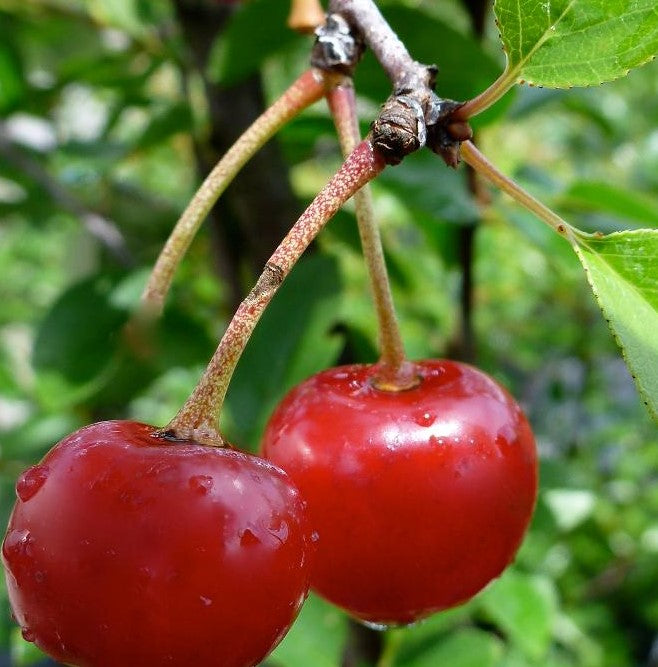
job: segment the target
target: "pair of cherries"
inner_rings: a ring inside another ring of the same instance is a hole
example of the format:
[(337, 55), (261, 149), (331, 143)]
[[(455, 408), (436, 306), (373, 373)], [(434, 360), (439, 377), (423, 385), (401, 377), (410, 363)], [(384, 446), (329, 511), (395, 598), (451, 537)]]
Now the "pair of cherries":
[(192, 666), (247, 667), (259, 663), (286, 634), (310, 587), (360, 620), (376, 625), (405, 624), (466, 601), (502, 572), (514, 557), (531, 517), (537, 490), (537, 462), (532, 432), (519, 406), (504, 389), (477, 368), (450, 361), (424, 361), (413, 364), (417, 381), (409, 390), (387, 391), (376, 387), (377, 366), (354, 365), (325, 370), (293, 389), (278, 407), (266, 428), (261, 459), (235, 450), (170, 439), (155, 427), (128, 421), (101, 422), (69, 435), (18, 480), (16, 502), (2, 549), (12, 609), (25, 637), (59, 661), (80, 666)]

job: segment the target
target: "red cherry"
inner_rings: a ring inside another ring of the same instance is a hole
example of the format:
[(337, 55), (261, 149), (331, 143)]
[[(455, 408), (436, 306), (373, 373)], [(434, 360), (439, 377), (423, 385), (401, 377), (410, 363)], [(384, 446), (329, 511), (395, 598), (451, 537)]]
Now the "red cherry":
[(52, 449), (39, 464), (24, 473), (16, 485), (17, 498), (2, 549), (12, 610), (26, 637), (58, 661), (81, 666), (189, 666), (246, 667), (260, 662), (286, 633), (307, 594), (311, 538), (302, 500), (286, 475), (270, 463), (238, 451), (163, 438), (154, 427), (126, 420), (98, 423), (71, 434)]
[(307, 502), (310, 519), (319, 537), (311, 584), (317, 592), (361, 620), (375, 624), (405, 624), (466, 601), (502, 572), (514, 557), (532, 515), (537, 492), (537, 462), (533, 434), (517, 402), (491, 378), (470, 366), (440, 359), (415, 363), (420, 382), (412, 389), (396, 392), (378, 390), (373, 384), (378, 366), (352, 365), (320, 372), (292, 390), (278, 407), (266, 428), (263, 454), (290, 474)]

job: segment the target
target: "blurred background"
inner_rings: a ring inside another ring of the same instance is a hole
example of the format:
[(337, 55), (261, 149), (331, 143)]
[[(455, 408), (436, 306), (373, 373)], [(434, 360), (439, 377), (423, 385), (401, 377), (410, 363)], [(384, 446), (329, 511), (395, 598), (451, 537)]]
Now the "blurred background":
[[(90, 422), (119, 417), (166, 424), (194, 387), (233, 310), (252, 285), (275, 245), (340, 163), (339, 147), (324, 103), (318, 103), (294, 121), (246, 167), (215, 208), (180, 268), (152, 349), (136, 349), (122, 331), (161, 245), (202, 178), (248, 124), (306, 68), (312, 39), (286, 29), (287, 1), (250, 0), (244, 4), (189, 0), (0, 0), (0, 520), (3, 530), (13, 502), (15, 477), (66, 434)], [(413, 627), (376, 634), (353, 625), (341, 612), (311, 596), (293, 630), (266, 663), (275, 667), (399, 666), (410, 667), (656, 667), (658, 663), (658, 439), (569, 245), (531, 216), (475, 179), (464, 166), (454, 172), (423, 150), (383, 174), (373, 187), (404, 339), (410, 358), (448, 356), (474, 362), (508, 386), (524, 407), (536, 432), (541, 459), (541, 489), (534, 522), (513, 568), (469, 603)], [(658, 63), (653, 62), (619, 81), (591, 89), (556, 91), (520, 88), (474, 121), (480, 148), (499, 167), (581, 229), (606, 231), (658, 226)], [(375, 323), (352, 210), (349, 204), (327, 227), (285, 283), (259, 325), (234, 377), (223, 418), (224, 431), (236, 445), (255, 451), (269, 412), (289, 387), (330, 364), (377, 359)], [(381, 0), (380, 7), (416, 59), (439, 65), (438, 93), (463, 101), (484, 89), (502, 70), (504, 62), (489, 3), (478, 0)], [(48, 664), (35, 647), (22, 639), (0, 583), (0, 666)], [(355, 77), (364, 132), (390, 90), (371, 55), (367, 54)]]

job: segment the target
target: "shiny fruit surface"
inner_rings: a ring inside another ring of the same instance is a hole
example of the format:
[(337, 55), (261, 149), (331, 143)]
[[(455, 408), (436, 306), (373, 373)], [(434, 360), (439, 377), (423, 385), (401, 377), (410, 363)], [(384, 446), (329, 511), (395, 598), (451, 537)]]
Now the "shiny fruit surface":
[(303, 502), (285, 473), (264, 460), (233, 450), (162, 438), (155, 427), (128, 421), (101, 422), (73, 433), (52, 448), (42, 461), (22, 474), (16, 486), (17, 498), (2, 549), (11, 606), (25, 637), (60, 662), (81, 666), (114, 667), (198, 666), (245, 667), (259, 663), (278, 642), (293, 621), (308, 591), (310, 539)]
[(317, 374), (293, 389), (276, 409), (267, 426), (263, 446), (264, 455), (289, 473), (307, 502), (310, 519), (319, 538), (311, 585), (317, 592), (361, 620), (377, 624), (405, 624), (466, 601), (502, 572), (513, 559), (533, 513), (537, 489), (537, 464), (534, 438), (524, 414), (509, 393), (484, 373), (468, 365), (444, 360), (426, 360), (414, 364), (420, 381), (416, 387), (395, 393), (374, 388), (377, 366), (357, 365), (334, 368)]

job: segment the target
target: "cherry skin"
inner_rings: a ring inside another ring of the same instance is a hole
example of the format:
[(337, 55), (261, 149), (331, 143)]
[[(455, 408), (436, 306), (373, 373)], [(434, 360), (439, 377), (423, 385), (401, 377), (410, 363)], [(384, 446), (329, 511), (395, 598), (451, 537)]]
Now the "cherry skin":
[(293, 389), (276, 409), (267, 426), (263, 446), (264, 455), (289, 473), (307, 502), (311, 521), (319, 537), (311, 584), (318, 593), (357, 618), (373, 624), (406, 624), (467, 601), (512, 562), (533, 513), (537, 490), (537, 464), (534, 438), (524, 414), (510, 395), (490, 377), (469, 365), (443, 360), (428, 360), (415, 363), (419, 385), (396, 393), (374, 388), (378, 366), (356, 365), (334, 368), (317, 374)]
[(156, 427), (129, 421), (100, 422), (69, 435), (19, 478), (15, 505), (2, 549), (11, 606), (25, 637), (58, 661), (78, 666), (109, 667), (199, 666), (246, 667), (260, 662), (280, 640), (293, 621), (307, 593), (312, 540), (303, 501), (285, 473), (262, 459), (227, 448), (208, 447), (191, 441), (173, 441), (159, 436)]

